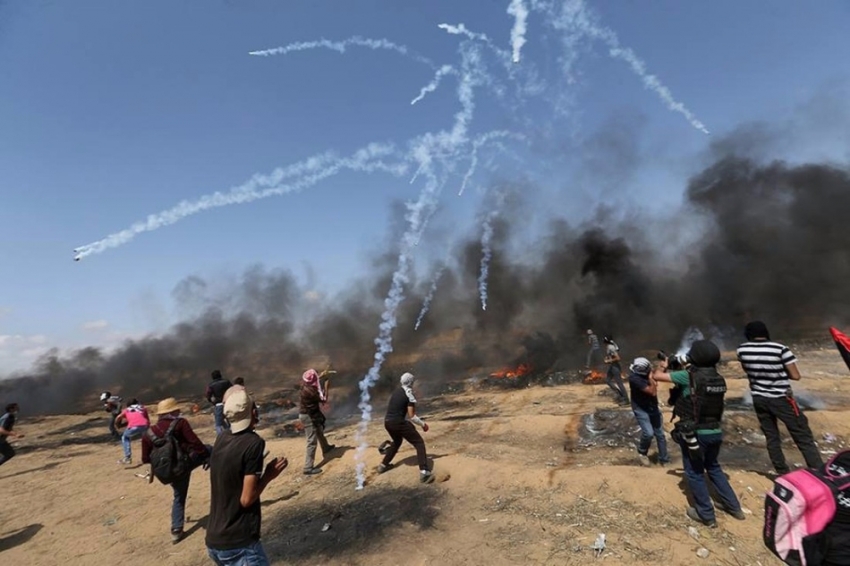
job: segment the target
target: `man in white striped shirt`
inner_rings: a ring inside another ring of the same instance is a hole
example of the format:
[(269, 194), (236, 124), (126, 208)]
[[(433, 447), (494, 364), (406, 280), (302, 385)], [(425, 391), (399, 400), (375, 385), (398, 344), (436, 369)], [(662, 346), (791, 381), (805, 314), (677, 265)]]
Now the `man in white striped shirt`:
[(806, 461), (807, 468), (815, 468), (821, 466), (823, 462), (805, 415), (794, 399), (790, 381), (801, 379), (795, 356), (787, 346), (771, 340), (765, 323), (757, 320), (746, 324), (745, 333), (747, 341), (738, 347), (737, 356), (749, 380), (755, 412), (766, 439), (767, 449), (772, 463), (777, 473), (781, 475), (790, 471), (781, 447), (781, 441), (777, 420), (782, 421)]

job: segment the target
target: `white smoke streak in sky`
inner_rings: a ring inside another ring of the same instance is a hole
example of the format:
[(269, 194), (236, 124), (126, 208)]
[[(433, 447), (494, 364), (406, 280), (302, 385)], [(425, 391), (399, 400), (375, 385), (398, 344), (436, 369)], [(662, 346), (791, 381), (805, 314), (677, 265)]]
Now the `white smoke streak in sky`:
[[(340, 158), (331, 153), (323, 153), (286, 167), (277, 169), (268, 175), (255, 175), (245, 183), (226, 192), (217, 192), (203, 196), (194, 201), (182, 201), (170, 209), (151, 215), (127, 228), (95, 242), (75, 248), (76, 260), (126, 244), (140, 234), (173, 224), (189, 216), (211, 209), (237, 204), (243, 204), (270, 197), (301, 191), (345, 170), (365, 172), (385, 171), (399, 177), (406, 173), (408, 164), (403, 161), (383, 161), (387, 158), (399, 158), (398, 153), (392, 144), (371, 143), (348, 157)], [(287, 184), (282, 181), (291, 178), (295, 179)]]
[(512, 59), (513, 63), (519, 63), (521, 49), (526, 42), (525, 36), (527, 29), (527, 18), (529, 14), (528, 10), (522, 0), (511, 0), (507, 10), (508, 14), (514, 16), (515, 22), (511, 31)]
[(599, 40), (607, 45), (611, 57), (625, 61), (636, 75), (642, 80), (644, 87), (656, 93), (671, 111), (682, 114), (693, 127), (706, 134), (710, 133), (703, 123), (682, 103), (676, 100), (667, 86), (662, 83), (658, 77), (648, 72), (646, 65), (630, 48), (621, 46), (617, 34), (611, 29), (598, 24), (596, 15), (588, 8), (583, 0), (569, 0), (562, 3), (549, 0), (532, 0), (532, 8), (543, 12), (545, 22), (563, 34), (562, 38), (567, 54), (564, 59), (567, 73), (575, 58), (576, 48), (583, 37)]
[(483, 70), (480, 52), (475, 44), (466, 41), (459, 46), (462, 60), (457, 95), (462, 108), (456, 113), (452, 130), (424, 134), (413, 143), (410, 152), (410, 158), (418, 163), (427, 180), (416, 202), (407, 204), (406, 218), (408, 227), (403, 237), (398, 262), (384, 306), (378, 335), (375, 340), (376, 349), (373, 364), (359, 384), (361, 395), (358, 407), (361, 411), (361, 419), (355, 436), (357, 447), (355, 454), (357, 490), (363, 489), (365, 482), (365, 454), (368, 447), (367, 432), (372, 416), (371, 389), (380, 377), (380, 370), (387, 355), (393, 350), (392, 334), (397, 324), (397, 309), (404, 297), (405, 286), (409, 281), (409, 273), (413, 250), (420, 240), (425, 227), (436, 209), (440, 193), (445, 184), (445, 179), (436, 170), (439, 166), (451, 170), (455, 162), (462, 157), (460, 152), (469, 144), (468, 130), (475, 109), (474, 88), (487, 83), (487, 77)]
[(438, 285), (438, 283), (446, 267), (445, 265), (442, 265), (435, 274), (428, 293), (425, 298), (421, 309), (415, 324), (414, 330), (418, 330), (423, 320), (429, 309), (435, 295)]
[(450, 74), (456, 74), (455, 69), (450, 65), (442, 65), (436, 72), (434, 77), (430, 83), (422, 88), (419, 95), (411, 101), (410, 105), (414, 105), (423, 99), (428, 94), (436, 91), (443, 77)]
[(481, 302), (482, 310), (486, 311), (488, 296), (488, 286), (489, 266), (492, 255), (491, 243), (493, 235), (493, 228), (492, 223), (499, 214), (504, 203), (504, 194), (500, 194), (497, 198), (496, 206), (486, 215), (484, 220), (481, 241), (482, 255), (480, 265), (480, 272), (478, 280), (480, 298)]
[(355, 36), (341, 41), (332, 41), (325, 39), (303, 42), (298, 42), (274, 48), (249, 52), (249, 55), (264, 57), (278, 55), (284, 55), (295, 52), (316, 49), (329, 49), (344, 54), (349, 47), (363, 47), (375, 50), (390, 50), (398, 53), (435, 68), (433, 61), (411, 50), (406, 46), (397, 44), (386, 39), (377, 39)]
[(476, 171), (478, 163), (478, 152), (481, 147), (491, 142), (500, 138), (505, 138), (512, 137), (521, 140), (526, 138), (520, 134), (517, 134), (509, 131), (502, 130), (489, 132), (478, 137), (473, 142), (470, 159), (470, 165), (465, 174), (457, 196), (461, 196)]

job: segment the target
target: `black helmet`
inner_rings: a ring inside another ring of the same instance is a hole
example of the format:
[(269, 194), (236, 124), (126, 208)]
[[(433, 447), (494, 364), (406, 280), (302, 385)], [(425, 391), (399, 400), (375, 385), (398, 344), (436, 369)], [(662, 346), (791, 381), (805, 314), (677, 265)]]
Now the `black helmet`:
[(696, 367), (714, 367), (720, 360), (721, 356), (719, 348), (715, 344), (709, 340), (698, 340), (693, 343), (687, 355), (689, 361)]
[(105, 401), (108, 399), (112, 396), (111, 392), (107, 391), (105, 391), (101, 394), (100, 399), (101, 401)]

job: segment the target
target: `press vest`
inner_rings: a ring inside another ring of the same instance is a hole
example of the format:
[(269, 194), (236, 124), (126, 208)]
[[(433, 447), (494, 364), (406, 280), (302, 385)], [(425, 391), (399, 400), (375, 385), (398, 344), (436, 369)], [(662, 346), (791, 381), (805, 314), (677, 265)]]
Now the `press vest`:
[(686, 396), (679, 396), (674, 406), (674, 414), (680, 418), (682, 422), (694, 423), (698, 429), (719, 428), (724, 409), (724, 398), (727, 388), (725, 380), (714, 367), (708, 368), (699, 368), (693, 367), (688, 370), (690, 381), (690, 394)]

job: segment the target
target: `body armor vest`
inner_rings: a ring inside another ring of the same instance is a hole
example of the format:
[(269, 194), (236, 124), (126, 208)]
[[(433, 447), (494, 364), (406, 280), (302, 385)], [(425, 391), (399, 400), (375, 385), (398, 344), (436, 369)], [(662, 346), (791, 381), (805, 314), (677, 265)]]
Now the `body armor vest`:
[(708, 368), (691, 367), (688, 371), (690, 380), (690, 394), (686, 396), (680, 395), (674, 406), (674, 415), (680, 418), (682, 423), (693, 423), (698, 429), (719, 428), (724, 409), (724, 398), (727, 388), (725, 380), (714, 367)]

